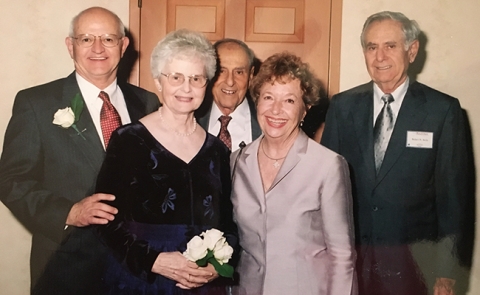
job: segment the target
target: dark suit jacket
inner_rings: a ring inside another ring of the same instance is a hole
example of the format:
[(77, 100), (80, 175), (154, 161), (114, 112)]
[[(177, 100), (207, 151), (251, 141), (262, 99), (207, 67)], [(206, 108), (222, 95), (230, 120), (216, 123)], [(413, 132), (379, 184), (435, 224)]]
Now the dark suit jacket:
[[(356, 229), (356, 244), (360, 246), (358, 263), (362, 263), (362, 259), (367, 255), (366, 251), (375, 251), (383, 246), (398, 249), (406, 245), (413, 251), (419, 245), (434, 245), (431, 253), (412, 253), (413, 256), (438, 253), (431, 262), (433, 277), (443, 277), (456, 278), (452, 267), (456, 262), (454, 255), (454, 247), (463, 225), (467, 188), (467, 182), (464, 174), (467, 166), (467, 153), (464, 121), (458, 100), (417, 82), (411, 83), (403, 101), (378, 177), (375, 173), (373, 139), (373, 81), (334, 96), (327, 114), (326, 124), (321, 143), (345, 157), (350, 166), (353, 188), (355, 225)], [(433, 148), (416, 148), (406, 147), (407, 131), (421, 131), (433, 133)], [(390, 252), (398, 261), (407, 259), (398, 253)], [(358, 269), (361, 284), (363, 269)], [(443, 253), (440, 247), (448, 247)]]
[[(100, 274), (101, 265), (96, 262), (97, 253), (103, 253), (90, 228), (70, 228), (64, 230), (66, 218), (73, 204), (90, 195), (94, 192), (96, 177), (104, 158), (104, 150), (86, 105), (77, 124), (79, 130), (83, 130), (84, 139), (71, 128), (65, 129), (53, 124), (53, 115), (59, 109), (71, 106), (71, 99), (80, 92), (74, 72), (66, 78), (57, 80), (47, 84), (20, 91), (17, 95), (14, 103), (12, 116), (6, 131), (3, 152), (0, 162), (0, 198), (22, 224), (26, 226), (33, 234), (32, 242), (31, 265), (32, 289), (38, 281), (42, 287), (37, 287), (35, 293), (42, 294), (94, 294), (93, 290), (88, 288), (94, 275)], [(129, 84), (119, 84), (124, 96), (131, 120), (135, 121), (158, 108), (159, 102), (156, 95)], [(48, 291), (45, 286), (54, 288)]]
[[(207, 95), (202, 105), (196, 113), (197, 121), (208, 133), (210, 116), (211, 112), (212, 104), (214, 103), (213, 99), (211, 95)], [(247, 95), (246, 99), (248, 103), (250, 111), (251, 117), (251, 121), (252, 141), (258, 138), (262, 133), (257, 118), (257, 114), (255, 104), (251, 98)]]

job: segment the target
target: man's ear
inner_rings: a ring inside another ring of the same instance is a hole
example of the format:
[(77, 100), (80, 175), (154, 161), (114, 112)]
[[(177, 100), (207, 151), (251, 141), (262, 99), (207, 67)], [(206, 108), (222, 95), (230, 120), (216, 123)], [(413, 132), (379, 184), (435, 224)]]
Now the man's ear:
[(250, 70), (249, 77), (248, 87), (249, 85), (250, 87), (250, 84), (253, 78), (254, 74), (254, 71), (255, 69), (253, 65)]
[(419, 47), (419, 42), (418, 40), (414, 40), (410, 45), (409, 49), (408, 50), (408, 54), (409, 62), (412, 63), (413, 63), (418, 53)]
[(68, 50), (70, 55), (73, 60), (74, 58), (74, 56), (73, 41), (71, 37), (66, 37), (65, 39), (65, 43), (67, 47), (67, 51)]
[(124, 54), (129, 44), (129, 38), (126, 36), (124, 36), (122, 42), (121, 40), (122, 44), (122, 52), (121, 56), (123, 57)]

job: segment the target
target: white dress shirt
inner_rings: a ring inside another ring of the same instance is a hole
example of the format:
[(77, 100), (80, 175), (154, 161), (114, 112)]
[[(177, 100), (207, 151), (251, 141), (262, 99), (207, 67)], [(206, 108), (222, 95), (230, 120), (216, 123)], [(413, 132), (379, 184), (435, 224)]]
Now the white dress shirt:
[[(409, 86), (409, 78), (408, 78), (390, 94), (393, 96), (394, 100), (390, 105), (394, 116), (393, 124), (395, 125), (396, 120), (400, 109)], [(375, 125), (375, 122), (384, 105), (383, 99), (381, 99), (384, 94), (380, 88), (374, 83), (374, 103), (373, 116), (374, 114), (373, 121), (373, 125)]]
[[(98, 136), (105, 150), (105, 146), (100, 123), (100, 114), (103, 103), (103, 100), (98, 96), (101, 90), (102, 91), (106, 92), (109, 96), (111, 102), (119, 114), (123, 125), (131, 122), (123, 94), (117, 83), (116, 78), (115, 81), (104, 89), (100, 89), (89, 82), (77, 73), (76, 74), (77, 82), (85, 102), (87, 108), (95, 125)], [(90, 132), (86, 130), (85, 132)]]
[[(243, 101), (230, 115), (232, 118), (227, 127), (232, 139), (232, 152), (236, 151), (239, 147), (239, 145), (242, 141), (246, 144), (252, 142), (251, 114), (247, 99), (245, 98)], [(221, 124), (219, 120), (218, 120), (223, 114), (215, 103), (213, 103), (210, 115), (208, 132), (215, 136), (219, 135)]]

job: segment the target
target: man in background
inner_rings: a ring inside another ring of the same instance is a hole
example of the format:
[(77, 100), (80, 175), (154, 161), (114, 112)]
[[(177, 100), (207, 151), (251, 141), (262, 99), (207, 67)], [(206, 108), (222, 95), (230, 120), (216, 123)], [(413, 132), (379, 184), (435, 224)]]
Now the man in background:
[(249, 95), (248, 90), (249, 85), (254, 73), (254, 53), (244, 42), (234, 39), (223, 39), (218, 41), (214, 44), (219, 60), (218, 73), (214, 79), (211, 91), (207, 91), (207, 96), (203, 105), (197, 113), (198, 121), (201, 126), (210, 133), (218, 137), (233, 151), (239, 148), (240, 143), (248, 144), (260, 136), (261, 132), (257, 119), (255, 105)]
[(365, 22), (361, 37), (366, 66), (372, 81), (334, 96), (328, 109), (322, 144), (344, 156), (350, 165), (354, 204), (354, 213), (357, 249), (357, 270), (360, 295), (392, 295), (455, 294), (458, 260), (456, 249), (465, 221), (468, 186), (466, 174), (468, 165), (467, 152), (466, 128), (461, 108), (458, 100), (415, 81), (411, 81), (407, 75), (408, 67), (416, 58), (420, 45), (418, 39), (420, 30), (417, 24), (400, 13), (386, 11), (372, 15)]
[(122, 21), (111, 11), (98, 7), (93, 7), (83, 11), (72, 20), (69, 36), (65, 40), (68, 51), (74, 62), (75, 71), (67, 77), (42, 85), (20, 91), (16, 97), (11, 118), (5, 134), (3, 151), (0, 161), (0, 198), (22, 224), (32, 232), (32, 244), (30, 262), (32, 294), (101, 294), (102, 261), (106, 250), (96, 238), (91, 225), (106, 223), (113, 219), (117, 210), (101, 201), (113, 200), (115, 196), (104, 194), (93, 194), (97, 174), (102, 163), (111, 132), (122, 124), (130, 123), (157, 109), (160, 103), (155, 95), (137, 87), (117, 81), (117, 71), (119, 63), (129, 43)]

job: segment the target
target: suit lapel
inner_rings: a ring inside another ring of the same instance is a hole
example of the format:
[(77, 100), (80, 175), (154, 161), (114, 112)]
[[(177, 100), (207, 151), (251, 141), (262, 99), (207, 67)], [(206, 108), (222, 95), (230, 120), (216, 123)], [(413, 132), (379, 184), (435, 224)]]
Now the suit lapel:
[(134, 93), (129, 85), (125, 83), (121, 83), (123, 84), (119, 84), (119, 86), (122, 91), (130, 118), (131, 122), (135, 122), (137, 121), (146, 115), (145, 105), (144, 105), (139, 97)]
[(416, 131), (425, 119), (427, 114), (425, 107), (426, 100), (421, 89), (418, 88), (419, 83), (412, 83), (409, 87), (399, 112), (392, 135), (387, 148), (384, 159), (377, 178), (377, 184), (381, 181), (392, 167), (398, 160), (400, 156), (406, 147), (406, 139), (407, 131)]
[[(85, 139), (84, 139), (79, 135), (77, 135), (73, 128), (69, 128), (71, 132), (70, 135), (78, 150), (83, 154), (87, 161), (94, 170), (97, 170), (103, 161), (104, 155), (104, 150), (95, 126), (87, 107), (85, 105), (78, 122), (76, 123), (77, 127), (82, 133)], [(65, 106), (71, 106), (71, 101), (77, 93), (81, 93), (76, 80), (74, 72), (66, 78), (63, 90), (62, 97)]]
[(277, 174), (272, 184), (267, 193), (274, 189), (277, 184), (291, 172), (294, 167), (298, 164), (302, 157), (306, 154), (308, 143), (308, 136), (301, 130), (294, 143), (287, 154), (284, 162)]
[(205, 115), (202, 116), (197, 118), (197, 121), (200, 126), (206, 131), (208, 132), (209, 124), (209, 120), (211, 113), (211, 108), (209, 108), (208, 111), (206, 111)]
[(374, 157), (373, 132), (373, 82), (364, 85), (366, 87), (362, 89), (356, 97), (350, 115), (352, 119), (355, 130), (355, 134), (366, 169), (366, 173), (372, 182), (372, 185), (375, 181), (376, 173)]
[(253, 100), (248, 97), (246, 98), (249, 106), (251, 118), (251, 124), (252, 140), (254, 140), (260, 137), (262, 133), (257, 119), (257, 115), (255, 103), (254, 104)]

